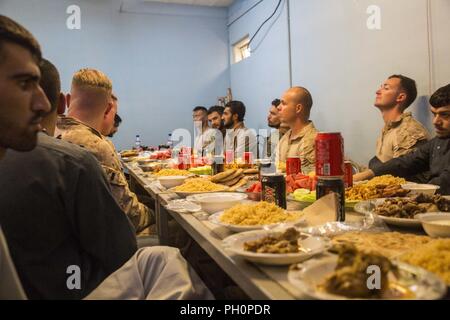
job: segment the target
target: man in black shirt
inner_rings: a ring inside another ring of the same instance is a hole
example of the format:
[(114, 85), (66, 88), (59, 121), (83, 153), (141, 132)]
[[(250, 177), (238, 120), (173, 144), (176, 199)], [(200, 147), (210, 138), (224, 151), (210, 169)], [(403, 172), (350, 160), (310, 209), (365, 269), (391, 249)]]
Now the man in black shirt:
[(415, 151), (409, 154), (389, 161), (373, 169), (354, 175), (354, 181), (360, 181), (370, 179), (375, 176), (390, 174), (401, 177), (405, 177), (428, 171), (431, 174), (428, 183), (438, 185), (442, 188), (438, 191), (444, 195), (450, 195), (450, 83), (435, 92), (430, 99), (431, 111), (434, 117), (433, 122), (436, 133), (436, 137), (420, 147)]
[[(40, 133), (38, 137), (38, 145), (33, 151), (26, 153), (9, 151), (0, 164), (0, 221), (7, 239), (14, 262), (27, 296), (32, 299), (79, 299), (84, 297), (100, 284), (106, 277), (115, 271), (131, 258), (136, 250), (136, 240), (133, 227), (114, 199), (102, 170), (96, 159), (87, 151), (79, 147)], [(41, 86), (51, 100), (52, 110), (45, 118), (53, 118), (59, 104), (64, 103), (60, 90), (59, 74), (54, 66), (44, 59), (41, 66)], [(70, 288), (67, 283), (72, 265), (80, 269), (80, 288)], [(54, 131), (55, 122), (43, 122), (48, 124), (46, 131), (50, 133)]]

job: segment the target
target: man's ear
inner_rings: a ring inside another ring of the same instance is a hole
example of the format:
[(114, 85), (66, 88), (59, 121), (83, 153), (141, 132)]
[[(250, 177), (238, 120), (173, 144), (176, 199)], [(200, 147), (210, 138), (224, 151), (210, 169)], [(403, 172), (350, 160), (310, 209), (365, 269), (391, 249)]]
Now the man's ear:
[(57, 114), (59, 115), (63, 115), (65, 113), (66, 109), (66, 98), (63, 93), (60, 93), (59, 98), (57, 109)]
[(70, 107), (71, 98), (71, 94), (70, 93), (66, 94), (66, 97), (65, 97), (67, 109), (71, 108)]
[(113, 109), (114, 104), (113, 104), (112, 100), (110, 103), (109, 101), (106, 109), (104, 113), (104, 117), (106, 118)]
[(300, 114), (302, 113), (304, 108), (302, 104), (297, 104), (296, 107), (296, 114)]
[(407, 94), (403, 92), (400, 92), (402, 93), (398, 93), (400, 94), (398, 95), (396, 100), (397, 104), (402, 104), (406, 101), (407, 97)]

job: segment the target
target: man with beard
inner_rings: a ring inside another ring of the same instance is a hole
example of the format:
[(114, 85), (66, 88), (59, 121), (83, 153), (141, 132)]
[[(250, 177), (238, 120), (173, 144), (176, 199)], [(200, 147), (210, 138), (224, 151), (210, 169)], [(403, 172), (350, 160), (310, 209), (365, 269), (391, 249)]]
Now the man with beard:
[(224, 124), (222, 118), (222, 116), (224, 112), (224, 107), (218, 106), (214, 106), (209, 108), (208, 113), (208, 121), (209, 121), (212, 128), (215, 129), (219, 130), (224, 132)]
[(406, 155), (393, 159), (370, 170), (354, 175), (354, 181), (360, 181), (370, 179), (376, 176), (391, 174), (396, 176), (405, 177), (429, 171), (430, 176), (427, 183), (441, 186), (440, 193), (446, 195), (450, 194), (450, 83), (435, 92), (430, 99), (431, 111), (433, 115), (433, 122), (436, 133), (436, 137), (419, 147), (414, 151)]
[(247, 129), (244, 123), (246, 111), (245, 105), (240, 101), (232, 101), (226, 104), (222, 118), (225, 128), (227, 129), (225, 139), (225, 152), (232, 152), (234, 160), (238, 162), (244, 162), (244, 152), (251, 152), (253, 156), (253, 160), (257, 158), (257, 147), (256, 136), (253, 130)]
[(273, 100), (269, 111), (268, 119), (268, 126), (276, 130), (271, 130), (269, 135), (266, 140), (263, 157), (270, 158), (275, 155), (277, 146), (280, 140), (283, 136), (289, 129), (286, 124), (281, 122), (278, 108), (281, 102), (279, 99)]
[[(41, 75), (40, 85), (43, 89), (51, 105), (51, 111), (44, 116), (42, 123), (45, 132), (39, 133), (37, 147), (27, 153), (12, 151), (8, 153), (0, 164), (0, 220), (9, 243), (14, 261), (27, 296), (31, 299), (79, 299), (84, 297), (100, 284), (106, 277), (115, 271), (131, 258), (136, 250), (136, 240), (133, 227), (113, 197), (101, 168), (95, 158), (87, 151), (77, 146), (52, 137), (55, 130), (57, 114), (65, 104), (64, 96), (60, 90), (60, 78), (56, 67), (47, 60), (43, 60), (40, 65)], [(73, 264), (82, 269), (81, 289), (71, 291), (66, 284), (67, 276), (66, 269)]]
[(199, 106), (193, 109), (194, 135), (194, 150), (196, 155), (201, 156), (206, 156), (212, 153), (214, 149), (215, 145), (215, 130), (211, 129), (209, 125), (208, 118), (208, 112), (206, 108), (201, 106)]

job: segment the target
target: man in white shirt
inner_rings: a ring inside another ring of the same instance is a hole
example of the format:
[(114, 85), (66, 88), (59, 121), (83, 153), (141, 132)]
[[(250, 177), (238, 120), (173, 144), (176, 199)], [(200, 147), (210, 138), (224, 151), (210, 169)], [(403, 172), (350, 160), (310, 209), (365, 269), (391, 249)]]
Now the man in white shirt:
[(208, 111), (205, 107), (199, 106), (193, 109), (194, 133), (194, 148), (196, 155), (201, 156), (206, 156), (214, 151), (215, 143), (216, 138), (215, 135), (216, 130), (209, 127), (208, 115)]
[(246, 110), (245, 105), (240, 101), (230, 101), (225, 107), (224, 113), (222, 117), (224, 122), (225, 127), (227, 130), (225, 138), (225, 152), (229, 151), (233, 151), (234, 159), (237, 160), (244, 160), (244, 152), (251, 152), (253, 155), (253, 159), (257, 159), (257, 143), (255, 131), (245, 127), (244, 121)]

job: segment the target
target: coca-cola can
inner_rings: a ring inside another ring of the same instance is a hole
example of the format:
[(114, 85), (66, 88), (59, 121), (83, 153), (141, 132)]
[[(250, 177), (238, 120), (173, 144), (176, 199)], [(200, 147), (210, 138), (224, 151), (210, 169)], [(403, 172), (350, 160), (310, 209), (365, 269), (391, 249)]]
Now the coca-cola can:
[(320, 177), (343, 177), (345, 172), (344, 165), (344, 142), (341, 133), (318, 133), (315, 142), (316, 168), (316, 175)]
[(248, 165), (254, 164), (253, 163), (253, 153), (251, 152), (245, 152), (244, 155), (244, 163)]
[(353, 186), (353, 170), (352, 163), (349, 161), (345, 161), (345, 173), (344, 178), (345, 188), (348, 188)]
[(286, 175), (295, 175), (301, 173), (301, 161), (300, 157), (289, 157), (286, 162)]
[(234, 150), (227, 150), (225, 153), (225, 163), (228, 164), (233, 164), (235, 160), (234, 157)]

